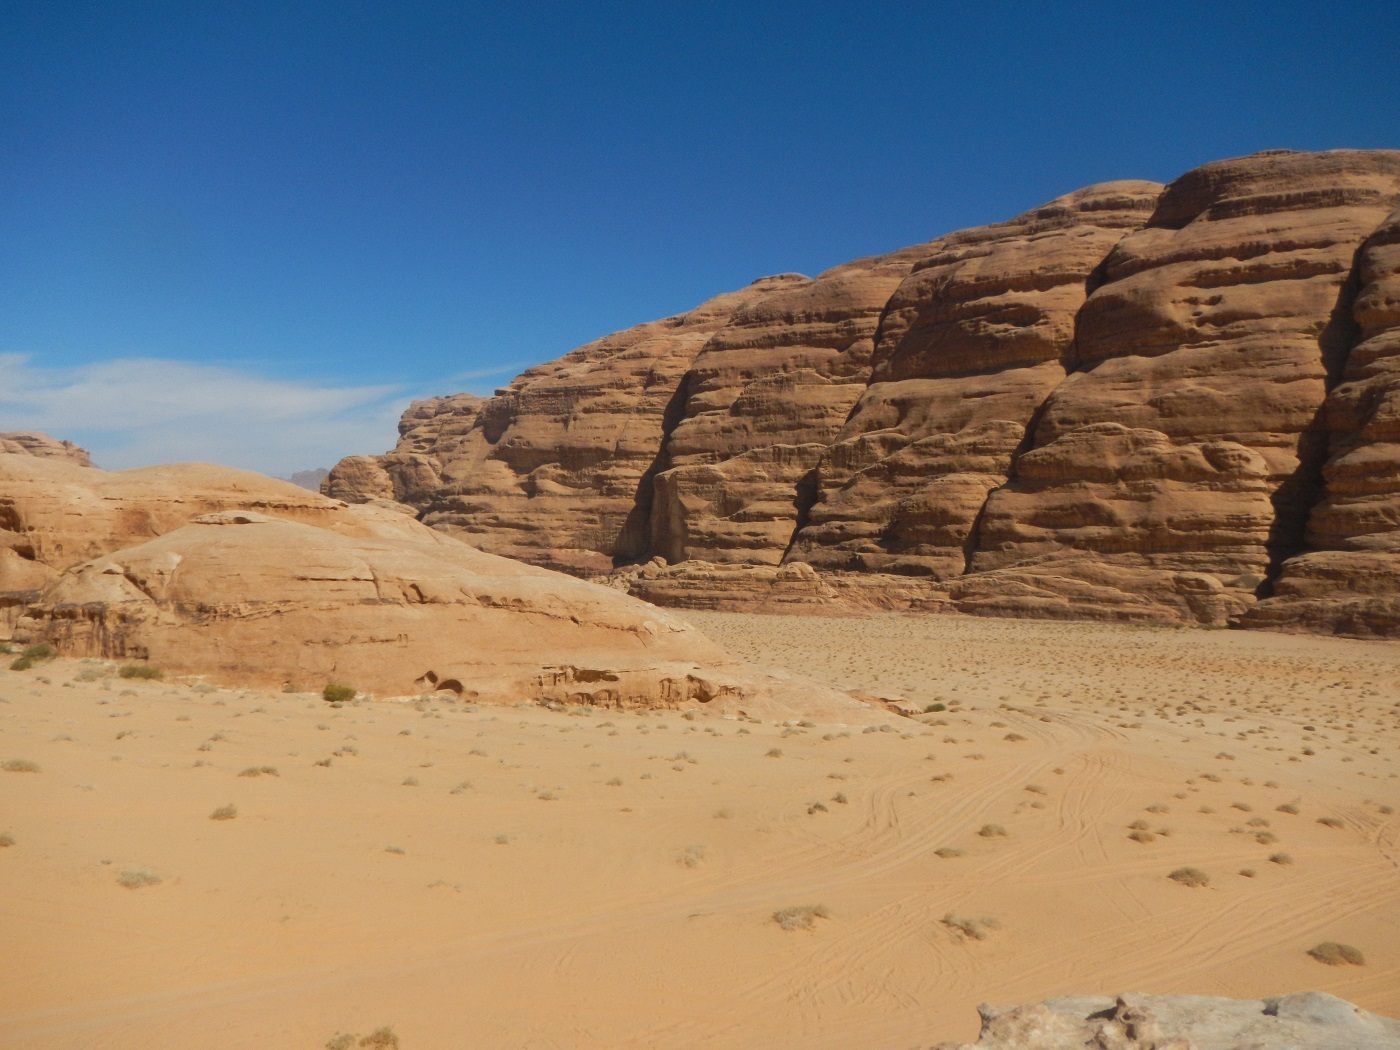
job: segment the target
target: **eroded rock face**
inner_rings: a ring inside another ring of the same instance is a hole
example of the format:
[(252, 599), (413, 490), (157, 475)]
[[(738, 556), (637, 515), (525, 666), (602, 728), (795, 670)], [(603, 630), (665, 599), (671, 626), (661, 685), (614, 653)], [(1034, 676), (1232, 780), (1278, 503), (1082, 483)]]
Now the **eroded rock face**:
[(1199, 996), (1169, 996), (1069, 997), (1005, 1009), (981, 1006), (982, 1028), (976, 1044), (939, 1044), (934, 1050), (1036, 1050), (1241, 1050), (1246, 1047), (1256, 1050), (1395, 1050), (1400, 1047), (1400, 1022), (1373, 1014), (1326, 993), (1303, 992), (1265, 1000), (1239, 1000)]
[[(791, 274), (712, 301), (692, 313), (612, 336), (523, 376), (499, 397), (457, 413), (458, 432), (336, 469), (357, 479), (341, 495), (407, 501), (427, 523), (460, 531), (484, 548), (587, 575), (662, 557), (662, 568), (625, 568), (614, 581), (652, 599), (704, 607), (742, 607), (743, 599), (791, 605), (889, 604), (989, 614), (1400, 633), (1400, 613), (1387, 598), (1400, 580), (1400, 428), (1394, 408), (1397, 235), (1392, 213), (1400, 203), (1400, 151), (1335, 151), (1314, 154), (1279, 151), (1205, 165), (1170, 183), (1113, 182), (1070, 193), (1008, 222), (948, 235), (925, 245), (839, 267), (812, 280)], [(816, 570), (819, 586), (775, 574), (797, 563)]]
[(956, 233), (942, 239), (890, 298), (881, 326), (872, 381), (836, 442), (821, 459), (818, 499), (794, 544), (794, 555), (819, 568), (929, 575), (944, 579), (963, 574), (977, 541), (972, 532), (989, 492), (1004, 484), (1033, 417), (1064, 378), (1074, 356), (1075, 315), (1084, 302), (1088, 280), (1123, 235), (1147, 222), (1162, 187), (1154, 183), (1125, 181), (1080, 190), (1002, 224)]
[(1104, 261), (1101, 283), (1078, 313), (1074, 372), (1046, 398), (1031, 448), (1019, 457), (1011, 481), (988, 498), (968, 577), (953, 594), (1017, 612), (1012, 584), (1036, 592), (1040, 610), (1085, 615), (1079, 584), (1089, 578), (1112, 589), (1092, 601), (1184, 621), (1200, 620), (1189, 598), (1208, 576), (1222, 586), (1209, 622), (1219, 622), (1253, 603), (1259, 585), (1302, 545), (1302, 527), (1316, 493), (1316, 470), (1324, 450), (1319, 420), (1330, 371), (1340, 370), (1354, 342), (1352, 268), (1357, 249), (1400, 200), (1400, 154), (1340, 151), (1322, 154), (1279, 153), (1211, 164), (1183, 176), (1165, 189), (1147, 226), (1123, 237)]
[(391, 498), (415, 505), (423, 521), (493, 552), (580, 574), (609, 571), (616, 561), (643, 554), (648, 546), (652, 475), (660, 468), (663, 440), (681, 414), (680, 384), (704, 343), (739, 309), (775, 291), (809, 282), (804, 276), (790, 274), (761, 279), (744, 289), (716, 297), (684, 314), (638, 326), (590, 343), (551, 363), (528, 370), (487, 402), (454, 398), (418, 403), (405, 418), (400, 445), (387, 457), (374, 457), (379, 469), (358, 459), (334, 470), (323, 491), (346, 499)]
[(666, 443), (666, 469), (656, 475), (651, 522), (651, 547), (668, 560), (777, 565), (783, 558), (801, 514), (816, 487), (815, 470), (826, 447), (836, 438), (868, 381), (877, 325), (885, 302), (928, 247), (922, 246), (847, 264), (772, 293), (739, 309), (705, 344), (684, 379), (684, 413)]
[(1395, 212), (1365, 241), (1358, 257), (1358, 289), (1352, 313), (1362, 339), (1347, 356), (1342, 382), (1328, 395), (1324, 412), (1330, 455), (1323, 469), (1324, 492), (1309, 517), (1307, 543), (1312, 550), (1286, 562), (1272, 597), (1250, 610), (1246, 621), (1251, 625), (1301, 629), (1337, 630), (1348, 634), (1394, 636), (1400, 633), (1400, 212)]

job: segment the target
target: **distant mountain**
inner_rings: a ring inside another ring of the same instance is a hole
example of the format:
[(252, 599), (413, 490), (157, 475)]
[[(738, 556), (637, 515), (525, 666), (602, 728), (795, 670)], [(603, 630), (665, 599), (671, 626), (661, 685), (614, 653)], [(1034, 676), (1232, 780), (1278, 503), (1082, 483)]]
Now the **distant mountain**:
[(294, 484), (306, 489), (319, 492), (322, 481), (328, 476), (329, 472), (326, 468), (316, 468), (296, 472), (284, 479)]

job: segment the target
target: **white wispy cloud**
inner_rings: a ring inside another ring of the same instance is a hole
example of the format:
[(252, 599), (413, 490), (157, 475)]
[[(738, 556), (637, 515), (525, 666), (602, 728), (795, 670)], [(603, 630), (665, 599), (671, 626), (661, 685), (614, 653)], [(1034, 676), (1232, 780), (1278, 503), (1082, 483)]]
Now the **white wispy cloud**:
[(401, 386), (342, 386), (271, 378), (248, 371), (186, 361), (128, 358), (64, 368), (37, 367), (28, 354), (0, 354), (0, 431), (38, 430), (83, 444), (101, 467), (115, 469), (183, 461), (211, 462), (284, 476), (296, 470), (333, 465), (342, 455), (383, 452), (395, 443), (397, 419), (411, 398)]

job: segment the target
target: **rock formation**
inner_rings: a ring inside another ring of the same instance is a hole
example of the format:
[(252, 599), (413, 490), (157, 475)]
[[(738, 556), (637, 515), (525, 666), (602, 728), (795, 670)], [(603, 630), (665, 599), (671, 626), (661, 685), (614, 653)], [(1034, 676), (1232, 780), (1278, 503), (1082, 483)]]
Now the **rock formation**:
[(66, 655), (150, 662), (172, 673), (205, 675), (227, 682), (317, 690), (335, 680), (381, 694), (406, 695), (447, 691), (464, 697), (503, 701), (528, 699), (611, 707), (675, 707), (695, 702), (748, 711), (825, 713), (847, 718), (864, 707), (848, 696), (802, 679), (760, 673), (729, 656), (688, 624), (620, 592), (476, 550), (401, 514), (396, 506), (351, 506), (260, 475), (197, 464), (110, 473), (53, 459), (0, 454), (0, 541), (0, 611), (22, 642), (50, 642)]
[(66, 460), (80, 466), (92, 466), (89, 453), (72, 442), (55, 439), (46, 434), (35, 432), (0, 432), (0, 454), (27, 455), (43, 458), (54, 458)]
[(446, 398), (413, 407), (393, 454), (347, 460), (333, 471), (325, 490), (347, 500), (390, 499), (409, 504), (420, 519), (490, 550), (586, 575), (614, 570), (613, 584), (662, 603), (716, 607), (795, 608), (850, 603), (1020, 616), (1101, 617), (1162, 623), (1254, 625), (1381, 634), (1400, 633), (1395, 583), (1400, 577), (1400, 442), (1389, 405), (1394, 388), (1400, 151), (1273, 152), (1205, 165), (1163, 187), (1147, 182), (1111, 182), (1067, 194), (1013, 219), (806, 277), (770, 278), (680, 316), (603, 339), (522, 376), (494, 399)]
[(1199, 996), (1070, 997), (1006, 1009), (981, 1006), (982, 1028), (977, 1044), (939, 1044), (934, 1050), (1036, 1050), (1306, 1050), (1400, 1050), (1400, 1022), (1373, 1014), (1326, 993), (1303, 992), (1265, 1000), (1239, 1000)]

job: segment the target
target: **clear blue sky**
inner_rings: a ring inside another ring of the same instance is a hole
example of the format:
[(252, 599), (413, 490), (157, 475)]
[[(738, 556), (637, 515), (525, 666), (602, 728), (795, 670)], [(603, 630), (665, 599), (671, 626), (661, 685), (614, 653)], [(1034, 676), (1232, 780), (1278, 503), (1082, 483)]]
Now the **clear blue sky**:
[(1400, 3), (763, 3), (222, 3), (0, 2), (0, 430), (42, 426), (87, 443), (108, 467), (195, 457), (282, 473), (393, 444), (393, 419), (409, 397), (499, 386), (517, 371), (612, 330), (677, 311), (769, 272), (808, 272), (1010, 215), (1083, 184), (1118, 178), (1169, 179), (1202, 162), (1268, 148), (1400, 147)]

